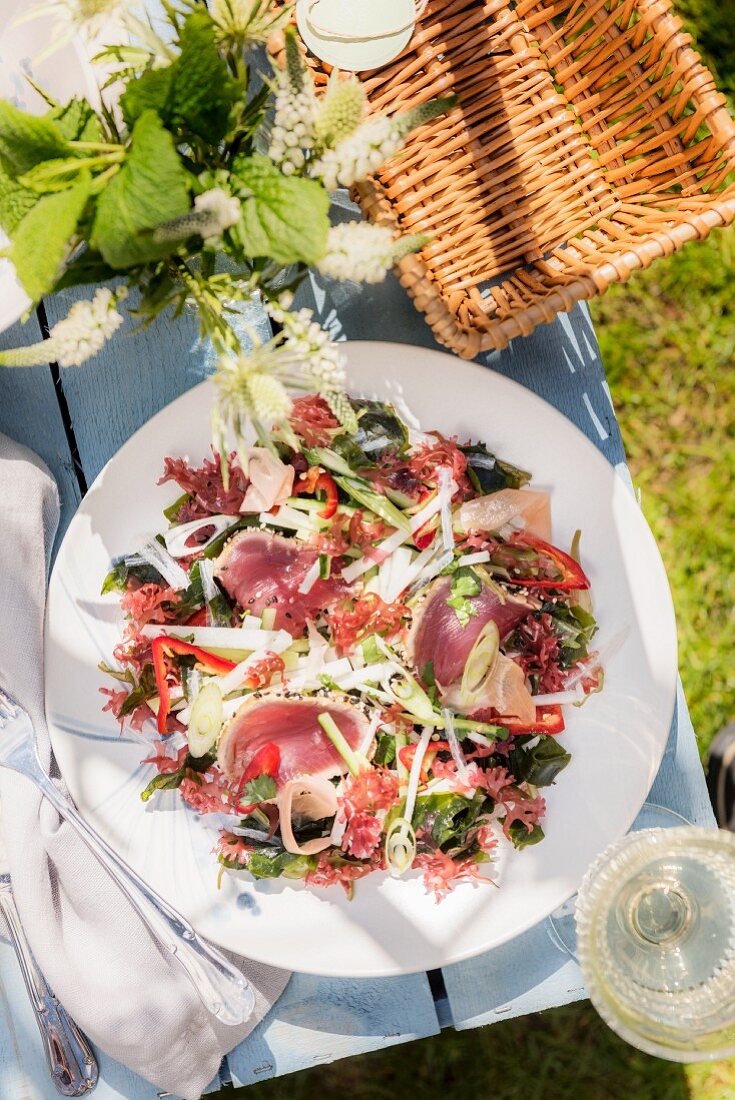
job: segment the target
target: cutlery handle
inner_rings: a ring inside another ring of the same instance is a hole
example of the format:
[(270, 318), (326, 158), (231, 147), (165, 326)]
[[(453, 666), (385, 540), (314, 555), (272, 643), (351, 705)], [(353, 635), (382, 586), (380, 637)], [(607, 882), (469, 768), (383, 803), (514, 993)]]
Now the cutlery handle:
[(11, 890), (7, 887), (0, 890), (0, 908), (4, 914), (38, 1024), (51, 1077), (58, 1092), (67, 1097), (81, 1097), (94, 1088), (98, 1078), (98, 1067), (93, 1053), (85, 1037), (52, 992), (45, 978), (36, 963), (22, 929)]
[(255, 1006), (254, 991), (241, 973), (218, 951), (201, 938), (183, 917), (140, 878), (137, 874), (87, 823), (47, 776), (42, 773), (34, 777), (43, 792), (64, 819), (71, 824), (116, 883), (156, 938), (181, 964), (206, 1008), (222, 1023), (234, 1026), (243, 1023), (251, 1016)]

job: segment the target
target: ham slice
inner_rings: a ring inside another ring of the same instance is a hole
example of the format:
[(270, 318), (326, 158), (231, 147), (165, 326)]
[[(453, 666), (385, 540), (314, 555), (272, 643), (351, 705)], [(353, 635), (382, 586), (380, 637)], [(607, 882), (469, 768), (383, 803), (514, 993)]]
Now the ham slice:
[(247, 611), (257, 614), (270, 607), (275, 611), (275, 628), (287, 630), (294, 638), (302, 634), (308, 618), (314, 618), (317, 612), (327, 608), (346, 594), (347, 584), (337, 575), (325, 580), (318, 580), (305, 592), (299, 592), (307, 574), (317, 561), (317, 552), (301, 546), (294, 540), (255, 529), (242, 532), (230, 540), (217, 560), (214, 574), (221, 582), (227, 593)]
[(228, 780), (237, 781), (258, 750), (268, 743), (274, 743), (280, 748), (281, 758), (277, 781), (279, 785), (304, 776), (320, 776), (327, 778), (345, 773), (346, 765), (318, 722), (318, 716), (326, 711), (332, 718), (353, 750), (363, 750), (371, 735), (370, 723), (361, 710), (351, 704), (327, 698), (291, 699), (283, 696), (273, 695), (248, 700), (225, 726), (220, 738), (217, 757), (219, 766)]
[(484, 587), (479, 595), (468, 600), (474, 612), (463, 627), (455, 611), (446, 601), (450, 595), (451, 577), (441, 577), (432, 582), (421, 608), (415, 613), (408, 641), (408, 655), (420, 676), (428, 662), (433, 662), (434, 675), (437, 683), (446, 687), (461, 680), (467, 659), (482, 629), (491, 620), (497, 624), (501, 640), (530, 612), (530, 606), (523, 599), (508, 596), (504, 603), (492, 588)]
[(461, 530), (476, 532), (496, 532), (512, 521), (518, 521), (526, 531), (546, 541), (551, 541), (551, 524), (549, 496), (546, 492), (526, 489), (521, 490), (505, 489), (464, 502), (458, 510), (456, 516), (456, 523)]

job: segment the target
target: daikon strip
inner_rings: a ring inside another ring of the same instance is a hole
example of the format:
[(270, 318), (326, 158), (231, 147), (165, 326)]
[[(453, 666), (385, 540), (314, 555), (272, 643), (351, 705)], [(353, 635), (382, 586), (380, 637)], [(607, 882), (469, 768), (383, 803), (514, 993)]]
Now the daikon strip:
[(185, 570), (178, 564), (167, 550), (156, 539), (151, 538), (144, 542), (138, 552), (141, 558), (158, 571), (170, 587), (177, 590), (184, 589), (189, 586), (189, 579)]
[(478, 551), (474, 553), (461, 556), (457, 559), (457, 563), (458, 567), (466, 567), (478, 564), (487, 563), (490, 559), (490, 555), (489, 551), (485, 550), (483, 551)]
[(254, 652), (219, 680), (221, 693), (224, 696), (242, 686), (250, 671), (258, 662), (263, 660), (271, 653), (282, 653), (291, 643), (292, 639), (287, 632), (283, 631), (278, 633), (272, 644), (264, 647), (260, 650)]
[(454, 720), (454, 713), (448, 708), (443, 706), (442, 711), (445, 724), (444, 728), (446, 739), (449, 745), (451, 754), (457, 769), (457, 773), (459, 778), (462, 783), (467, 783), (468, 775), (467, 764), (456, 734)]
[(318, 532), (322, 525), (308, 513), (298, 511), (286, 505), (281, 505), (275, 513), (263, 512), (259, 513), (259, 520), (262, 525), (274, 526), (300, 531)]
[(299, 594), (308, 594), (318, 580), (320, 575), (320, 562), (318, 556), (305, 575), (298, 589)]
[(451, 476), (451, 470), (447, 467), (440, 467), (439, 472), (439, 494), (442, 538), (443, 545), (445, 552), (454, 550), (454, 537), (452, 524), (451, 501), (457, 486)]
[(381, 596), (386, 603), (392, 603), (408, 584), (411, 578), (411, 569), (413, 554), (409, 547), (401, 546), (394, 551), (389, 560), (390, 567), (385, 574), (381, 574)]
[(282, 630), (268, 630), (246, 627), (199, 627), (183, 624), (167, 624), (147, 624), (139, 631), (145, 636), (151, 638), (162, 635), (189, 640), (195, 645), (205, 649), (226, 649), (248, 651), (254, 651), (264, 647), (273, 649), (275, 643), (286, 639), (286, 643), (277, 652), (291, 644), (293, 640), (287, 632)]
[[(342, 577), (347, 583), (351, 583), (369, 570), (377, 563), (366, 556), (363, 556), (342, 570)], [(373, 548), (376, 554), (382, 556), (383, 561), (399, 547), (407, 539), (404, 531), (398, 530), (378, 544)]]
[(423, 571), (411, 585), (404, 599), (409, 599), (411, 598), (453, 561), (453, 551), (444, 551), (441, 555), (430, 562)]

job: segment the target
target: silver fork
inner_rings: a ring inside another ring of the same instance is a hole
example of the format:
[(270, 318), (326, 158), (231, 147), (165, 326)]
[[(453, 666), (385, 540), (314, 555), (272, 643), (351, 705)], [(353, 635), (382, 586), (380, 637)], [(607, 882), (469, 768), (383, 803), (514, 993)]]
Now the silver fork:
[(67, 801), (44, 770), (38, 755), (35, 731), (29, 715), (10, 695), (0, 688), (0, 767), (10, 768), (32, 781), (66, 821), (73, 826), (161, 944), (180, 963), (208, 1011), (224, 1024), (236, 1025), (248, 1020), (255, 1006), (255, 998), (251, 987), (241, 974), (222, 954), (200, 938), (188, 922), (141, 879), (135, 871), (90, 827), (71, 803)]
[(22, 974), (38, 1024), (51, 1077), (56, 1088), (62, 1095), (72, 1097), (83, 1096), (94, 1088), (98, 1078), (98, 1066), (94, 1055), (85, 1037), (55, 996), (35, 961), (19, 920), (12, 892), (12, 886), (9, 874), (0, 872), (0, 909), (5, 917), (9, 934), (15, 948)]

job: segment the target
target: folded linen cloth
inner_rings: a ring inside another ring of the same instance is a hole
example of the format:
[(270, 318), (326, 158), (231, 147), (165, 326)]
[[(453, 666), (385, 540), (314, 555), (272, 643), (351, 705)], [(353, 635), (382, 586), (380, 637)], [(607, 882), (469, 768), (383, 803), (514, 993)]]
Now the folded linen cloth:
[[(0, 795), (7, 852), (18, 910), (34, 955), (57, 996), (92, 1042), (158, 1087), (187, 1100), (195, 1100), (216, 1075), (222, 1056), (238, 1044), (267, 1012), (288, 983), (289, 972), (231, 956), (256, 991), (256, 1009), (252, 1018), (240, 1027), (223, 1026), (204, 1009), (182, 968), (159, 946), (120, 891), (74, 831), (23, 777), (0, 769)], [(29, 712), (38, 733), (42, 762), (55, 775), (43, 704), (43, 628), (48, 559), (59, 519), (58, 489), (48, 470), (33, 453), (0, 434), (0, 681)]]

